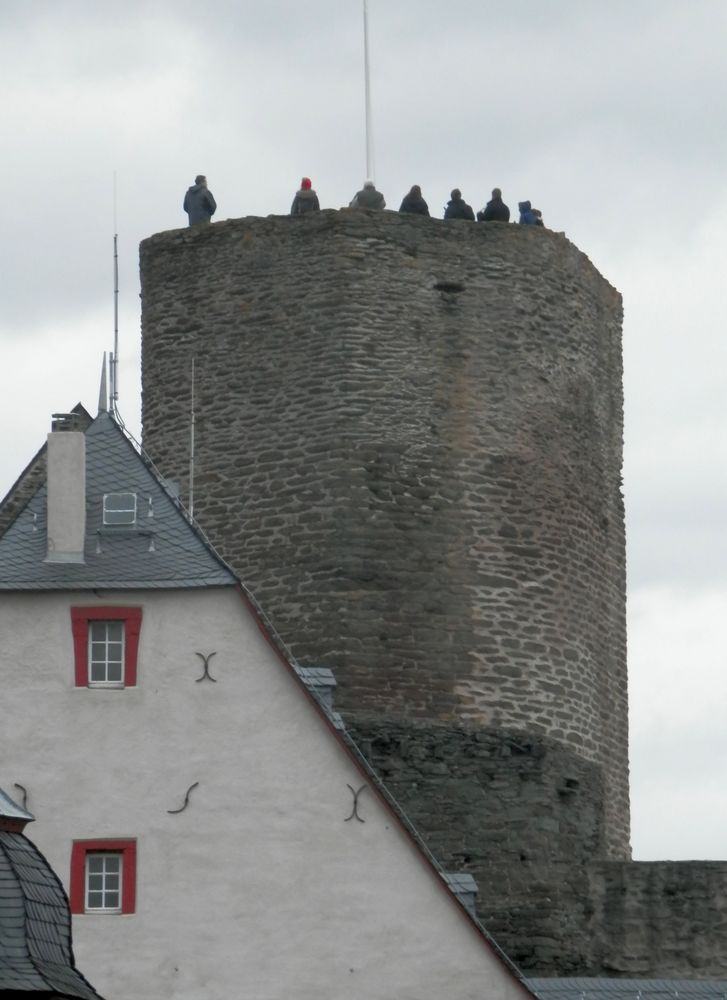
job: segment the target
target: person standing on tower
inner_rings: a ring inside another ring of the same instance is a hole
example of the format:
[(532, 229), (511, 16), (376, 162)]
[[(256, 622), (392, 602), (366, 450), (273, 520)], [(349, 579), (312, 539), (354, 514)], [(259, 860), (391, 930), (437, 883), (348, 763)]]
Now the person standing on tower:
[(367, 179), (364, 184), (362, 190), (358, 191), (350, 203), (349, 207), (356, 208), (383, 210), (386, 204), (383, 194), (376, 189), (373, 180)]
[(185, 195), (183, 206), (185, 212), (187, 212), (190, 226), (200, 224), (208, 224), (217, 207), (214, 197), (207, 187), (207, 181), (205, 175), (196, 175), (194, 186), (190, 186)]
[(477, 213), (477, 217), (478, 221), (489, 222), (493, 221), (504, 222), (509, 222), (510, 216), (510, 211), (508, 206), (503, 203), (501, 190), (498, 187), (492, 190), (492, 198), (486, 205), (483, 210)]
[(451, 193), (451, 198), (446, 207), (444, 215), (444, 219), (462, 219), (475, 221), (475, 216), (473, 210), (470, 205), (466, 203), (462, 197), (460, 190), (455, 188)]
[(420, 185), (414, 185), (402, 201), (399, 212), (404, 213), (418, 214), (428, 216), (430, 215), (427, 203), (422, 196)]
[(531, 202), (528, 200), (518, 203), (519, 212), (520, 212), (519, 224), (524, 225), (538, 225), (537, 216), (531, 206)]
[(301, 215), (320, 210), (320, 204), (316, 193), (309, 178), (303, 177), (301, 182), (301, 186), (294, 198), (291, 208), (291, 216)]

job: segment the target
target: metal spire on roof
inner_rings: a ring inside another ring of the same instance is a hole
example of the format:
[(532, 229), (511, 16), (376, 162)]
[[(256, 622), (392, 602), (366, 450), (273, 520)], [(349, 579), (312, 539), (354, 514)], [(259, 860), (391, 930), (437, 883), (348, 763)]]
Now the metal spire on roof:
[(103, 357), (101, 378), (99, 394), (98, 409), (97, 413), (100, 414), (108, 411), (107, 375), (106, 370), (106, 352), (104, 352)]

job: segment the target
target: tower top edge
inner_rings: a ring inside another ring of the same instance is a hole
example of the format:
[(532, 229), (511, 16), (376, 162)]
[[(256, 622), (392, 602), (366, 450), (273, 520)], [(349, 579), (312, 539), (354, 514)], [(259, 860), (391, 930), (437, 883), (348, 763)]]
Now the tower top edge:
[(295, 240), (306, 244), (308, 250), (314, 251), (314, 242), (328, 243), (337, 239), (349, 239), (387, 243), (405, 242), (411, 247), (431, 248), (437, 243), (446, 243), (453, 249), (456, 244), (486, 254), (488, 247), (499, 250), (526, 246), (542, 255), (544, 265), (548, 258), (571, 258), (571, 266), (590, 272), (590, 277), (607, 287), (620, 302), (621, 294), (601, 273), (586, 254), (562, 232), (546, 228), (500, 223), (474, 223), (463, 220), (445, 220), (395, 212), (343, 208), (331, 209), (296, 217), (285, 215), (249, 216), (228, 219), (210, 224), (161, 231), (144, 238), (139, 245), (142, 258), (160, 253), (188, 252), (197, 248), (201, 251), (229, 241), (268, 240)]

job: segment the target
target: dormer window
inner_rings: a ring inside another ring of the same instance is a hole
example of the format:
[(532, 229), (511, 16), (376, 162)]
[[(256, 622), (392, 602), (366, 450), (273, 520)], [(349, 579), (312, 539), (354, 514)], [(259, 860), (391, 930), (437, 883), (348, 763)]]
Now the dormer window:
[(108, 526), (128, 526), (136, 524), (137, 514), (137, 494), (129, 492), (130, 493), (114, 493), (104, 494), (103, 501), (103, 525)]

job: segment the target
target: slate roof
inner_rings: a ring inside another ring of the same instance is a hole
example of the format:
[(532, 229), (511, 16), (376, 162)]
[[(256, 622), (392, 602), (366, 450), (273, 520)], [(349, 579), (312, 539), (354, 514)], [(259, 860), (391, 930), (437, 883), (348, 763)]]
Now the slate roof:
[(100, 1000), (99, 996), (75, 967), (71, 945), (70, 917), (67, 899), (60, 882), (42, 855), (23, 834), (0, 831), (0, 998), (8, 991), (18, 991), (30, 998), (34, 993), (87, 1000)]
[[(86, 431), (86, 518), (85, 563), (46, 563), (47, 485), (42, 485), (0, 539), (0, 590), (181, 588), (211, 586), (228, 586), (237, 583), (235, 575), (214, 552), (200, 531), (191, 525), (181, 508), (146, 461), (137, 451), (109, 413), (101, 411)], [(103, 494), (132, 491), (137, 494), (138, 510), (137, 524), (133, 526), (103, 526)]]
[(543, 1000), (727, 1000), (727, 980), (628, 979), (622, 978), (534, 978), (526, 981)]

